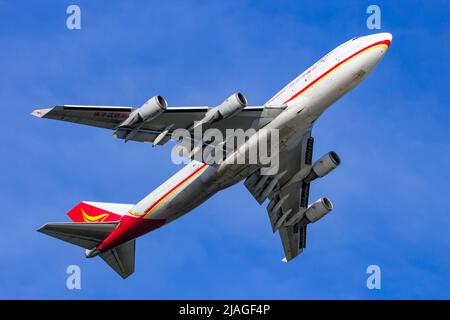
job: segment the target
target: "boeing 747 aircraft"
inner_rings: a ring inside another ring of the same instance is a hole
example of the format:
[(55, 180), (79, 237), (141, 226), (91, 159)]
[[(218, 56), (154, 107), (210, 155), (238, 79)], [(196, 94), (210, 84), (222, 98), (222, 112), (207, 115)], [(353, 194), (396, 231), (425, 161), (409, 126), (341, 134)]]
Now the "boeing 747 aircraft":
[[(269, 175), (263, 173), (261, 165), (252, 163), (237, 164), (233, 159), (253, 148), (263, 136), (254, 134), (228, 153), (223, 162), (211, 163), (193, 160), (159, 187), (136, 204), (121, 204), (82, 201), (67, 213), (73, 222), (48, 223), (41, 227), (38, 231), (86, 249), (86, 257), (90, 258), (98, 255), (122, 277), (126, 278), (135, 271), (135, 242), (137, 238), (174, 220), (192, 210), (214, 194), (243, 180), (246, 187), (254, 198), (261, 204), (268, 198), (267, 212), (274, 232), (279, 231), (285, 255), (285, 261), (290, 261), (301, 253), (305, 247), (307, 226), (319, 220), (332, 210), (332, 202), (324, 197), (309, 205), (309, 189), (312, 181), (326, 175), (340, 164), (340, 157), (334, 152), (330, 152), (316, 161), (312, 162), (313, 140), (311, 132), (314, 123), (327, 108), (362, 81), (374, 68), (386, 53), (393, 38), (388, 32), (350, 39), (327, 54), (286, 86), (262, 106), (247, 106), (247, 100), (242, 93), (235, 93), (216, 107), (199, 106), (193, 107), (170, 107), (162, 96), (154, 96), (139, 108), (127, 107), (64, 105), (35, 110), (32, 114), (38, 117), (66, 121), (113, 130), (114, 138), (148, 143), (154, 145), (162, 145), (172, 139), (176, 129), (194, 130), (200, 123), (204, 129), (216, 129), (225, 134), (227, 129), (278, 130), (278, 153), (279, 163), (277, 172)], [(190, 153), (189, 159), (194, 159)]]

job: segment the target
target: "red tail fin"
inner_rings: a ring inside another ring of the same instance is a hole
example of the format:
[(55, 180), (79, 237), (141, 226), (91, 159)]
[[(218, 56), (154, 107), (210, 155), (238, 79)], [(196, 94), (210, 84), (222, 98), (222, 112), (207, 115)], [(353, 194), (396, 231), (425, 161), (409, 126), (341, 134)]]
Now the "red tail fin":
[(120, 220), (123, 215), (127, 213), (127, 211), (134, 205), (126, 204), (109, 203), (95, 202), (87, 202), (83, 201), (78, 204), (66, 214), (75, 222), (85, 222), (89, 223), (98, 222), (107, 222), (116, 221)]

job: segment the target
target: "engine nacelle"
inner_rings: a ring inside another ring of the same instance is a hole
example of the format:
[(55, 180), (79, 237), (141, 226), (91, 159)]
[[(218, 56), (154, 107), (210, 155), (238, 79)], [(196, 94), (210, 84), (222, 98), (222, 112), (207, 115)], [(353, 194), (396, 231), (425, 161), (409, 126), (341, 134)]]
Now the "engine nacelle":
[(319, 220), (331, 211), (332, 211), (333, 207), (332, 203), (331, 202), (328, 198), (324, 197), (318, 200), (309, 206), (308, 208), (305, 212), (305, 216), (309, 221), (309, 222), (313, 223)]
[(120, 126), (127, 126), (134, 127), (141, 123), (155, 118), (167, 109), (168, 103), (162, 96), (158, 95), (153, 97), (146, 102), (139, 108), (132, 112), (130, 115)]
[(309, 174), (305, 177), (305, 182), (310, 182), (319, 177), (323, 177), (336, 168), (341, 162), (339, 157), (336, 152), (332, 151), (323, 156), (318, 160), (314, 163)]
[(139, 115), (143, 120), (144, 121), (152, 119), (159, 115), (167, 109), (168, 104), (166, 100), (161, 96), (157, 95), (147, 101), (144, 105), (140, 107), (137, 111)]
[(207, 112), (204, 119), (204, 122), (209, 123), (224, 119), (229, 118), (233, 116), (239, 112), (247, 106), (247, 100), (243, 94), (238, 92), (232, 95), (226, 99), (223, 103)]

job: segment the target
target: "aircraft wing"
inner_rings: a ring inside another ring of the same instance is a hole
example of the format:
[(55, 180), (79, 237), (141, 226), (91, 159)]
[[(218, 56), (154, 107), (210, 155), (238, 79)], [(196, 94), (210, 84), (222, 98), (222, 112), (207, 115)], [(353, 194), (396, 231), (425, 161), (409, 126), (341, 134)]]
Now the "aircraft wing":
[(280, 161), (278, 174), (273, 176), (265, 176), (261, 175), (259, 169), (246, 179), (245, 185), (259, 203), (262, 204), (266, 198), (270, 199), (267, 209), (272, 228), (274, 232), (279, 231), (280, 236), (284, 250), (286, 262), (301, 254), (306, 245), (306, 232), (307, 226), (298, 222), (294, 224), (290, 223), (303, 214), (306, 210), (308, 206), (309, 190), (309, 184), (302, 181), (292, 182), (291, 178), (300, 172), (308, 170), (311, 166), (313, 141), (309, 130), (300, 140), (292, 145), (289, 149), (282, 152), (279, 157)]
[[(50, 108), (33, 110), (32, 114), (38, 117), (71, 122), (86, 125), (114, 130), (114, 137), (123, 139), (162, 145), (171, 139), (171, 134), (175, 129), (182, 128), (188, 129), (193, 126), (194, 122), (201, 120), (209, 109), (207, 106), (182, 107), (169, 107), (156, 118), (146, 121), (130, 135), (129, 133), (132, 129), (126, 127), (118, 128), (121, 123), (125, 121), (136, 108), (130, 107), (96, 106), (72, 105), (61, 105)], [(225, 137), (225, 129), (241, 129), (246, 130), (250, 128), (257, 128), (270, 121), (273, 117), (268, 115), (271, 112), (265, 112), (264, 106), (257, 106), (255, 107), (246, 107), (240, 112), (233, 117), (216, 122), (209, 126), (220, 130)]]

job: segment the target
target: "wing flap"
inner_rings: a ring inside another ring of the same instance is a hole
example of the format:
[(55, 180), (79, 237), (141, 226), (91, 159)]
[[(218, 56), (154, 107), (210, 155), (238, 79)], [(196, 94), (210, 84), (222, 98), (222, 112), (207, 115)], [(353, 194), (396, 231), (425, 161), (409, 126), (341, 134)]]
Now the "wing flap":
[(279, 232), (285, 255), (285, 258), (287, 262), (293, 259), (303, 252), (304, 248), (306, 248), (306, 234), (307, 226), (291, 225), (293, 226), (285, 226), (280, 228)]
[(312, 139), (310, 131), (308, 131), (298, 142), (282, 152), (279, 157), (280, 161), (279, 170), (280, 173), (275, 176), (262, 176), (259, 169), (248, 177), (244, 184), (256, 200), (261, 204), (268, 197), (270, 201), (267, 206), (267, 210), (272, 228), (273, 232), (279, 231), (282, 244), (287, 262), (301, 254), (306, 246), (306, 225), (292, 224), (292, 217), (302, 215), (308, 205), (309, 191), (309, 184), (305, 183), (301, 180), (295, 182), (291, 182), (292, 178), (303, 169), (311, 164), (313, 137)]

